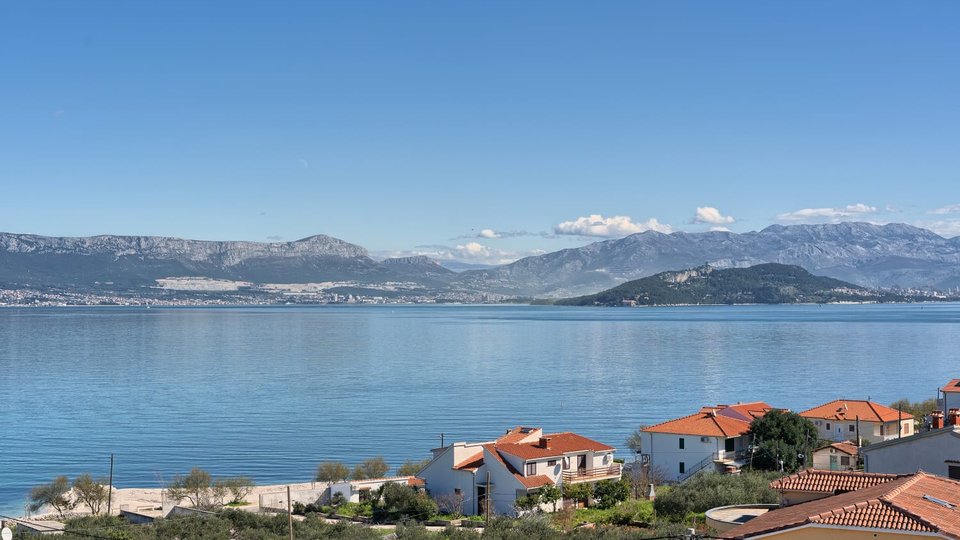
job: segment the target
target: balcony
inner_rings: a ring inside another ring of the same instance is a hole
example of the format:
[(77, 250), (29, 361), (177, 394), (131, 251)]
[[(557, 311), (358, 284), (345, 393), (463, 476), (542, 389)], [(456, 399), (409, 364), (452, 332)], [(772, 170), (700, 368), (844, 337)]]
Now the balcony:
[(564, 471), (562, 474), (563, 481), (572, 483), (596, 481), (610, 479), (620, 479), (623, 465), (619, 463), (615, 463), (609, 466), (596, 468), (582, 469)]

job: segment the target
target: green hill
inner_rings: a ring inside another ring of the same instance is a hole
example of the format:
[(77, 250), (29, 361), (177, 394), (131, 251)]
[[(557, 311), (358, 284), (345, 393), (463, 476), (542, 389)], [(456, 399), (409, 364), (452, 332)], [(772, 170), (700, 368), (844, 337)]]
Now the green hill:
[(649, 305), (729, 304), (751, 303), (762, 304), (896, 301), (904, 298), (827, 277), (815, 276), (798, 266), (770, 263), (744, 268), (717, 269), (707, 265), (689, 270), (664, 272), (652, 276), (627, 282), (608, 290), (596, 294), (558, 300), (553, 303), (560, 305), (593, 306)]

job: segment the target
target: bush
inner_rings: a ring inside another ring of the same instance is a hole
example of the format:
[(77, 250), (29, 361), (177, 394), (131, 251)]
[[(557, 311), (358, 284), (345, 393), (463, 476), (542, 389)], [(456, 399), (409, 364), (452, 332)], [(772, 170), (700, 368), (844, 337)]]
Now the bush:
[(624, 501), (628, 498), (630, 491), (630, 487), (628, 483), (621, 480), (616, 481), (610, 480), (605, 480), (597, 483), (594, 489), (594, 495), (598, 500), (598, 506), (601, 508), (611, 508), (619, 503)]
[(373, 502), (373, 517), (375, 521), (396, 521), (404, 519), (425, 520), (438, 513), (438, 505), (426, 494), (406, 485), (391, 482), (383, 485), (378, 491), (377, 496)]
[(775, 473), (742, 473), (738, 475), (724, 475), (713, 473), (704, 473), (696, 476), (684, 483), (673, 487), (659, 495), (654, 502), (654, 508), (658, 516), (674, 519), (682, 519), (690, 513), (700, 513), (715, 507), (737, 504), (779, 503), (779, 494), (769, 486), (769, 482), (780, 476)]

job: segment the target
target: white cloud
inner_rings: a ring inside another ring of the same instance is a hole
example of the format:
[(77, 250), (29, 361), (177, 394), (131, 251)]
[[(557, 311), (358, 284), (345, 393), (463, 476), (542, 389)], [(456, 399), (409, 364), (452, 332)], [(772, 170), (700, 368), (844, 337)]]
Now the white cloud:
[(722, 226), (715, 226), (708, 229), (712, 232), (730, 232), (730, 229), (726, 227)]
[(491, 229), (482, 229), (478, 235), (478, 237), (483, 238), (492, 239), (501, 238), (501, 235), (495, 231)]
[(693, 223), (697, 224), (704, 223), (708, 224), (721, 225), (734, 223), (735, 219), (731, 216), (724, 216), (717, 208), (711, 207), (697, 207)]
[(960, 204), (953, 204), (934, 209), (928, 213), (941, 215), (946, 214), (951, 214), (960, 213)]
[(615, 238), (651, 230), (664, 233), (672, 233), (672, 227), (667, 224), (662, 224), (655, 218), (649, 219), (645, 222), (635, 223), (630, 216), (613, 216), (606, 218), (599, 214), (593, 214), (586, 217), (580, 217), (575, 220), (562, 222), (554, 227), (554, 232), (559, 235), (568, 235)]
[(946, 238), (950, 238), (960, 236), (960, 219), (947, 219), (929, 222), (916, 222), (914, 225), (930, 230)]
[(776, 218), (780, 221), (789, 222), (808, 222), (841, 221), (851, 218), (859, 219), (868, 214), (876, 213), (879, 210), (875, 207), (866, 205), (862, 203), (858, 203), (844, 207), (832, 208), (810, 208), (779, 214)]

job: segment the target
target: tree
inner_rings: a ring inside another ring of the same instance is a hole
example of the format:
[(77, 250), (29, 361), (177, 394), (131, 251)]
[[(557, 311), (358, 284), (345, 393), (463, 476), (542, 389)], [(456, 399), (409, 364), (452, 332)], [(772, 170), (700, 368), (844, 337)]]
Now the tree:
[[(166, 489), (167, 496), (171, 499), (177, 501), (187, 498), (195, 508), (210, 508), (216, 505), (213, 500), (218, 493), (214, 493), (214, 485), (210, 474), (199, 468), (193, 468), (187, 476), (177, 475)], [(222, 501), (224, 491), (220, 492), (222, 485), (216, 487)]]
[(564, 497), (589, 504), (590, 499), (593, 495), (593, 488), (592, 484), (584, 482), (585, 483), (564, 484), (563, 489)]
[(74, 494), (78, 503), (82, 503), (88, 507), (92, 515), (98, 515), (103, 505), (108, 497), (108, 489), (104, 479), (94, 480), (90, 474), (85, 473), (79, 476), (74, 480), (73, 485)]
[(230, 493), (231, 498), (231, 503), (236, 504), (242, 502), (253, 490), (255, 483), (253, 480), (245, 476), (235, 477), (224, 479), (224, 485)]
[(753, 441), (753, 451), (752, 464), (753, 468), (763, 470), (781, 470), (793, 472), (804, 466), (806, 458), (816, 446), (818, 438), (817, 430), (811, 421), (793, 412), (778, 410), (772, 410), (751, 423), (749, 434)]
[(449, 514), (455, 517), (462, 517), (464, 497), (461, 493), (446, 493), (448, 494), (435, 495), (433, 498), (437, 505), (440, 512), (445, 514)]
[(515, 501), (514, 505), (518, 511), (530, 511), (536, 508), (540, 502), (540, 492), (528, 492), (526, 495), (518, 496)]
[(903, 411), (904, 416), (912, 415), (917, 422), (922, 422), (925, 416), (929, 415), (933, 411), (939, 410), (939, 406), (936, 398), (932, 398), (917, 402), (912, 402), (908, 399), (904, 398), (890, 404), (891, 408)]
[(29, 496), (30, 502), (28, 507), (31, 512), (36, 512), (47, 505), (52, 506), (57, 513), (62, 519), (65, 512), (73, 509), (77, 505), (70, 497), (71, 484), (66, 476), (58, 476), (50, 483), (37, 486), (31, 489)]
[(357, 480), (380, 478), (384, 477), (389, 471), (390, 467), (386, 462), (382, 456), (365, 459), (362, 463), (356, 465), (352, 475), (352, 479)]
[(562, 492), (560, 488), (554, 484), (547, 484), (539, 489), (539, 498), (543, 503), (552, 504), (553, 510), (555, 513), (557, 509), (557, 501), (559, 501), (562, 496)]
[(628, 482), (621, 480), (606, 480), (595, 483), (594, 491), (594, 495), (598, 500), (598, 506), (603, 509), (610, 508), (627, 499), (630, 492), (630, 487)]
[(779, 477), (779, 473), (769, 473), (744, 472), (738, 475), (707, 473), (698, 474), (686, 481), (660, 493), (654, 502), (654, 508), (658, 516), (674, 519), (682, 519), (690, 513), (699, 513), (715, 507), (739, 504), (766, 504), (779, 502), (779, 493), (768, 486), (772, 479)]
[(397, 476), (413, 476), (417, 474), (427, 466), (432, 460), (430, 459), (424, 459), (423, 461), (415, 462), (417, 461), (407, 460), (401, 465), (397, 471)]
[(625, 442), (626, 447), (635, 453), (635, 458), (641, 453), (642, 447), (642, 430), (648, 426), (640, 425), (637, 429), (632, 432), (627, 438)]
[(321, 462), (318, 466), (314, 481), (330, 483), (340, 482), (346, 480), (350, 475), (349, 468), (341, 462)]

